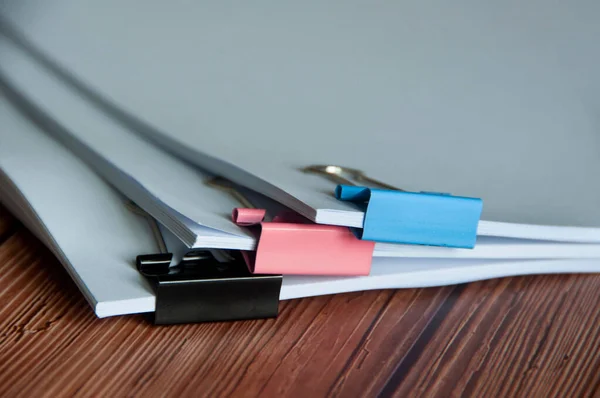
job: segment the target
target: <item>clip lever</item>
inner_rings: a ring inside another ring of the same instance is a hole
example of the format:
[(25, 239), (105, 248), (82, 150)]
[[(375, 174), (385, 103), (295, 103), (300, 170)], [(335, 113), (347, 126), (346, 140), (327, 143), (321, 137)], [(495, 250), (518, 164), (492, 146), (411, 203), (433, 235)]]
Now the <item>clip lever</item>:
[[(438, 246), (472, 249), (476, 245), (477, 230), (483, 204), (480, 198), (461, 197), (443, 193), (427, 192), (408, 192), (368, 177), (359, 170), (329, 165), (317, 165), (304, 168), (304, 172), (320, 174), (339, 184), (334, 191), (337, 199), (354, 203), (364, 209), (363, 228), (354, 230), (360, 239), (381, 242)], [(372, 188), (356, 185), (352, 180), (382, 187)]]

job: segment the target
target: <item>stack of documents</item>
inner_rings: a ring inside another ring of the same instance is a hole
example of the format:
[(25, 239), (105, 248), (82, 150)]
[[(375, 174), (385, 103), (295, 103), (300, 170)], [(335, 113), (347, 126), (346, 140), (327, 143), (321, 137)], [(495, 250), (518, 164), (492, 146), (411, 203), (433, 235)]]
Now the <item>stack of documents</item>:
[(154, 313), (157, 324), (276, 316), (278, 300), (372, 289), (438, 286), (513, 275), (600, 271), (600, 139), (597, 111), (600, 77), (597, 73), (600, 6), (583, 0), (549, 8), (542, 2), (474, 6), (468, 3), (362, 5), (357, 2), (229, 5), (204, 2), (152, 4), (141, 8), (111, 0), (92, 6), (72, 0), (33, 1), (0, 4), (0, 200), (59, 257), (99, 317), (136, 313)]

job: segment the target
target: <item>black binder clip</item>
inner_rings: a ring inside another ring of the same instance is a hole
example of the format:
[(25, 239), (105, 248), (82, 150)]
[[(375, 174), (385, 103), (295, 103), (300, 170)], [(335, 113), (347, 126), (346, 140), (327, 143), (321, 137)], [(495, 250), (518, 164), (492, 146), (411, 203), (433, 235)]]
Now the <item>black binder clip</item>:
[(172, 253), (141, 255), (136, 258), (137, 270), (150, 281), (155, 291), (156, 305), (153, 320), (154, 324), (161, 325), (187, 323), (240, 320), (277, 317), (278, 312), (279, 296), (282, 283), (282, 275), (255, 275), (250, 273), (240, 253), (228, 252), (232, 257), (227, 261), (219, 262), (209, 250), (190, 251), (177, 266), (170, 266), (173, 257)]
[(209, 250), (196, 250), (188, 252), (177, 266), (171, 266), (173, 254), (168, 252), (157, 221), (131, 201), (125, 205), (132, 211), (147, 218), (160, 251), (156, 254), (139, 255), (136, 259), (136, 266), (139, 272), (147, 278), (152, 285), (155, 292), (156, 301), (153, 322), (158, 325), (252, 319), (277, 317), (278, 311), (279, 299), (282, 282), (282, 275), (255, 275), (250, 272), (240, 251), (215, 251), (223, 255), (218, 258)]

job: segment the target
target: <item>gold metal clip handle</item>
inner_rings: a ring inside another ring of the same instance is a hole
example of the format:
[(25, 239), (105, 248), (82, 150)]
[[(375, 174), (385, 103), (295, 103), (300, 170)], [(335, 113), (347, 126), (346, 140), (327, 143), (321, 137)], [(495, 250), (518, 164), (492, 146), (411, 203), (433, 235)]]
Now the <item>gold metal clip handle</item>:
[(361, 170), (345, 167), (333, 165), (312, 165), (302, 169), (303, 172), (308, 173), (320, 174), (338, 184), (358, 186), (358, 183), (375, 186), (385, 189), (400, 191), (404, 191), (404, 190), (385, 183), (365, 175)]
[(125, 205), (129, 210), (136, 214), (144, 217), (148, 222), (151, 228), (154, 237), (158, 247), (160, 253), (166, 253), (168, 252), (166, 244), (157, 221), (149, 214), (132, 201), (128, 200)]
[(222, 177), (214, 177), (206, 181), (207, 185), (221, 190), (228, 193), (236, 199), (243, 207), (250, 208), (256, 208), (241, 192), (237, 190), (234, 184), (230, 181)]

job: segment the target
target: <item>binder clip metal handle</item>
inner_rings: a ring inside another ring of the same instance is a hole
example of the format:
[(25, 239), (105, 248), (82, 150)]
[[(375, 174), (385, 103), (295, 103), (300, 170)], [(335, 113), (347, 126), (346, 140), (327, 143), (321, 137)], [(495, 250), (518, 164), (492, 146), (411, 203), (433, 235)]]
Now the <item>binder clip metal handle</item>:
[(303, 171), (307, 173), (314, 173), (323, 175), (340, 185), (357, 186), (357, 185), (354, 181), (371, 185), (386, 189), (397, 191), (404, 191), (404, 190), (367, 176), (361, 170), (339, 166), (331, 165), (314, 165), (303, 168)]
[[(287, 212), (278, 215), (270, 222), (265, 221), (266, 213), (265, 209), (245, 208), (235, 208), (232, 213), (232, 219), (238, 225), (250, 228), (258, 240), (256, 251), (242, 251), (250, 272), (255, 274), (272, 273), (307, 275), (369, 275), (374, 247), (374, 242), (359, 240), (347, 227), (314, 224), (294, 213)], [(220, 179), (211, 181), (210, 185), (221, 188), (230, 193), (236, 188), (230, 183)], [(236, 196), (243, 195), (238, 190)], [(251, 204), (246, 198), (245, 203)]]
[[(472, 249), (476, 245), (477, 229), (483, 206), (482, 199), (476, 198), (454, 196), (446, 193), (424, 192), (408, 192), (366, 176), (361, 170), (331, 165), (316, 165), (303, 168), (304, 172), (318, 174), (338, 183), (334, 193), (337, 199), (354, 203), (364, 211), (363, 227), (354, 231), (360, 239), (381, 242), (438, 246)], [(373, 188), (357, 185), (356, 182), (374, 185), (381, 188)]]
[(173, 255), (167, 252), (160, 230), (154, 219), (132, 203), (127, 206), (147, 218), (159, 234), (155, 234), (161, 253), (140, 255), (136, 259), (136, 268), (151, 284), (155, 292), (156, 300), (155, 311), (152, 316), (153, 322), (158, 325), (202, 322), (225, 321), (276, 317), (278, 313), (279, 298), (282, 281), (282, 275), (254, 275), (249, 272), (240, 252), (228, 250), (225, 262), (217, 259), (213, 252), (206, 250), (193, 250), (188, 252), (177, 265), (172, 265)]

